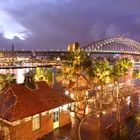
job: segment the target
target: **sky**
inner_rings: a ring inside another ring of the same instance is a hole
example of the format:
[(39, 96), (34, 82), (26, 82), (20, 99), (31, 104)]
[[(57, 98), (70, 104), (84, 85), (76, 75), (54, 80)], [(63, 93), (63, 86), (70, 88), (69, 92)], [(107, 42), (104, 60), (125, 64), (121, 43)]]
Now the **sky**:
[(68, 43), (73, 42), (79, 42), (81, 47), (92, 42), (102, 39), (115, 36), (122, 35), (140, 42), (140, 0), (0, 0), (0, 49), (11, 49), (12, 43), (17, 50), (25, 49), (26, 50), (46, 50), (67, 49)]

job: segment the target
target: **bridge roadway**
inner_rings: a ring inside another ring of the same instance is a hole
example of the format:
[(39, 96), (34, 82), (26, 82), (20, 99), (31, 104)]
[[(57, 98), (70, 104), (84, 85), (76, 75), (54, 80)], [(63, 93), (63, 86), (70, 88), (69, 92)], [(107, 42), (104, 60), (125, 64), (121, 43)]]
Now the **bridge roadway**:
[(103, 50), (94, 50), (90, 51), (86, 50), (87, 53), (92, 54), (122, 54), (129, 55), (133, 55), (137, 56), (135, 55), (139, 56), (140, 54), (140, 52), (135, 52), (121, 51), (113, 51), (105, 50), (107, 51)]

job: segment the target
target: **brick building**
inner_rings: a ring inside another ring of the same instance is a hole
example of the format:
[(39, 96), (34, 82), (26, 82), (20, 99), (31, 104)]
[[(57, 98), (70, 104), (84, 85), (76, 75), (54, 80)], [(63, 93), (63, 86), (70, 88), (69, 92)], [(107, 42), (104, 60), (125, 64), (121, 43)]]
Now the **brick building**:
[(1, 126), (1, 132), (4, 131), (5, 137), (6, 140), (10, 139), (11, 140), (33, 140), (43, 136), (44, 135), (50, 132), (59, 127), (61, 127), (69, 123), (70, 123), (70, 117), (69, 113), (68, 108), (70, 104), (73, 100), (61, 93), (52, 88), (45, 82), (41, 81), (42, 82), (36, 82), (33, 89), (30, 88), (24, 84), (16, 84), (12, 85), (0, 94), (0, 104)]

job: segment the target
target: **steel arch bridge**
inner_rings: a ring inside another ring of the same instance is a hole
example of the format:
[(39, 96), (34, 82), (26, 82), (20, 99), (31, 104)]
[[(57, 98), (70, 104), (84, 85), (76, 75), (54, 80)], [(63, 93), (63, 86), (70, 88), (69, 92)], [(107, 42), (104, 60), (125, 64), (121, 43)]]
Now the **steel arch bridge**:
[(140, 43), (137, 42), (131, 39), (123, 37), (112, 37), (114, 38), (109, 38), (97, 41), (87, 45), (83, 47), (82, 46), (82, 50), (85, 50), (86, 52), (93, 53), (99, 53), (116, 54), (125, 54), (136, 55), (140, 55)]

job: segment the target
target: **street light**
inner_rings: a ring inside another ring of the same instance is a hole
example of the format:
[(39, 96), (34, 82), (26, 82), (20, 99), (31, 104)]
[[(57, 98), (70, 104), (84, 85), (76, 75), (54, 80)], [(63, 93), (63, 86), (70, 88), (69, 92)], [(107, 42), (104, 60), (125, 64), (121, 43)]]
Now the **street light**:
[(69, 91), (67, 89), (65, 92), (65, 95), (69, 95)]
[(70, 96), (73, 100), (74, 97), (74, 94), (72, 93), (71, 92)]

